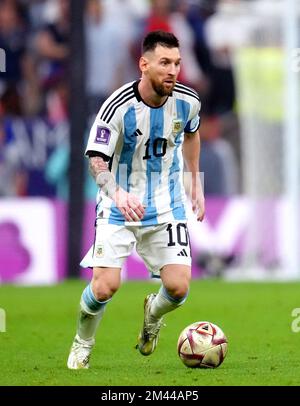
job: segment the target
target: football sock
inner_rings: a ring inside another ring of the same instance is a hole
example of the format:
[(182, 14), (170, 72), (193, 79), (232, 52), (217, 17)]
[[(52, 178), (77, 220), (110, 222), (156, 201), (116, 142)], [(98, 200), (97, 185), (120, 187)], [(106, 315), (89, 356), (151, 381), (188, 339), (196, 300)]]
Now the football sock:
[(187, 293), (183, 298), (178, 299), (171, 296), (167, 291), (164, 286), (161, 286), (161, 287), (157, 295), (153, 301), (151, 305), (150, 315), (154, 322), (161, 318), (163, 315), (173, 310), (182, 305), (185, 301), (188, 295)]
[(81, 339), (88, 341), (94, 339), (98, 326), (102, 318), (106, 305), (111, 299), (104, 301), (97, 301), (92, 291), (91, 284), (89, 284), (84, 290), (80, 302), (80, 310), (77, 331), (77, 333)]

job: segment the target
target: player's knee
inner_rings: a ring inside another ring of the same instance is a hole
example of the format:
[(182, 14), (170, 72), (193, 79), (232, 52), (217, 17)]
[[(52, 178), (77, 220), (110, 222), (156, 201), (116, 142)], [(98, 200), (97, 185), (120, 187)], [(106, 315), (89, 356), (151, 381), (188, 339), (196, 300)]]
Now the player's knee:
[(189, 284), (187, 283), (185, 284), (176, 285), (167, 288), (168, 295), (174, 299), (175, 300), (179, 302), (187, 297), (189, 290)]
[(93, 293), (97, 301), (105, 301), (111, 298), (118, 289), (119, 287), (119, 283), (115, 282), (110, 282), (102, 281), (98, 279), (96, 279), (92, 281), (92, 283)]

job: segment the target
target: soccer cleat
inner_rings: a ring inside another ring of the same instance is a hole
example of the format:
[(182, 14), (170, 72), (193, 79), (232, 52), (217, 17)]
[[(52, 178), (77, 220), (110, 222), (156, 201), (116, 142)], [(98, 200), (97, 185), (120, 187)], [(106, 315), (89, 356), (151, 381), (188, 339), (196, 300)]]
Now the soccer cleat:
[(89, 361), (91, 352), (93, 347), (95, 343), (95, 339), (87, 341), (82, 339), (77, 335), (76, 335), (72, 345), (68, 359), (67, 365), (69, 369), (88, 369), (89, 367)]
[(161, 318), (156, 322), (150, 322), (150, 312), (151, 304), (155, 298), (157, 294), (150, 294), (145, 298), (144, 305), (144, 319), (143, 328), (139, 335), (138, 339), (138, 343), (136, 348), (138, 348), (141, 354), (146, 356), (152, 354), (157, 346), (159, 335), (159, 331), (163, 324), (163, 319)]

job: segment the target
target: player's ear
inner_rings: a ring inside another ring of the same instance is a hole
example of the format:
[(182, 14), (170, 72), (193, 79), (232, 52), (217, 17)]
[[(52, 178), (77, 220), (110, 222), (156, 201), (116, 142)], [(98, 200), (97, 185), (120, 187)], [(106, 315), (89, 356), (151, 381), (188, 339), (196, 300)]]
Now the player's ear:
[(139, 61), (139, 67), (142, 73), (146, 72), (148, 68), (148, 61), (146, 57), (142, 56)]

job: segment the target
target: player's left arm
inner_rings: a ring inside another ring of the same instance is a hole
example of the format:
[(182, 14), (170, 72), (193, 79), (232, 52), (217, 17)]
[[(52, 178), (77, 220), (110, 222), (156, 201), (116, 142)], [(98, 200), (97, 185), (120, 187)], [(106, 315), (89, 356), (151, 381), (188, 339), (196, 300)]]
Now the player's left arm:
[(201, 182), (199, 170), (200, 158), (200, 154), (201, 144), (199, 131), (197, 130), (196, 132), (190, 133), (185, 132), (184, 136), (183, 151), (183, 155), (186, 167), (188, 171), (191, 175), (191, 193), (192, 207), (194, 212), (197, 216), (197, 220), (201, 222), (204, 218), (205, 212), (205, 202), (203, 190)]

